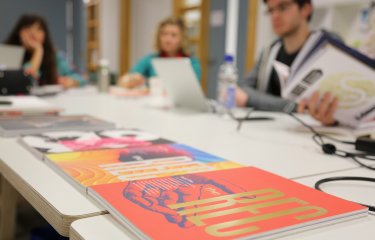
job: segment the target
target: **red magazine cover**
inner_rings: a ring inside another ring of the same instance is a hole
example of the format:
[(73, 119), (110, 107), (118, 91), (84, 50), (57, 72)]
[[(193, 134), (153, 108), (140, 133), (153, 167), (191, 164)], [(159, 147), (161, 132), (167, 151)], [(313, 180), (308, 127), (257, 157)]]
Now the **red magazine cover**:
[(357, 216), (366, 215), (368, 209), (362, 206), (316, 190), (295, 182), (254, 167), (243, 167), (239, 168), (190, 174), (168, 177), (93, 186), (89, 190), (89, 194), (106, 206), (112, 215), (129, 228), (140, 238), (157, 239), (253, 239), (274, 237), (278, 234), (285, 234), (289, 231), (297, 231), (303, 227), (314, 226), (314, 227)]
[(212, 155), (182, 144), (163, 144), (159, 145), (155, 145), (127, 148), (77, 152), (54, 154), (47, 155), (47, 163), (51, 165), (60, 172), (64, 173), (66, 177), (75, 179), (75, 181), (86, 187), (88, 186), (133, 180), (176, 175), (196, 172), (209, 171), (237, 167), (241, 167), (242, 165)]

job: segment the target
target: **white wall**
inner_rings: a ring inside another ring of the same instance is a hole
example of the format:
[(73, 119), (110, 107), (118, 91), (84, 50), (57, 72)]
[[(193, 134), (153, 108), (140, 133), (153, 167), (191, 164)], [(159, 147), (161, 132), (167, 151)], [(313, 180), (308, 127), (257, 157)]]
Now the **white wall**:
[(119, 37), (120, 37), (119, 32), (120, 28), (119, 24), (120, 18), (120, 0), (101, 0), (100, 25), (100, 41), (101, 57), (109, 60), (110, 65), (110, 69), (113, 71), (118, 72), (119, 68), (119, 52), (120, 48)]
[(154, 40), (154, 36), (158, 23), (165, 18), (171, 16), (173, 9), (173, 5), (172, 0), (132, 0), (131, 19), (131, 42), (130, 63), (132, 67), (141, 57), (154, 52), (153, 44)]

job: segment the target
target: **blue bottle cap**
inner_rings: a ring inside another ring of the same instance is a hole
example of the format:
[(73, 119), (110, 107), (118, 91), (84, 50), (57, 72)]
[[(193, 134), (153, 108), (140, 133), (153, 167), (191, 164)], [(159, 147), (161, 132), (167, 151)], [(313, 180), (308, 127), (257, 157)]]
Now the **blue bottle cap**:
[(227, 54), (226, 56), (225, 54), (224, 61), (226, 62), (230, 62), (230, 63), (234, 62), (234, 57), (231, 55)]

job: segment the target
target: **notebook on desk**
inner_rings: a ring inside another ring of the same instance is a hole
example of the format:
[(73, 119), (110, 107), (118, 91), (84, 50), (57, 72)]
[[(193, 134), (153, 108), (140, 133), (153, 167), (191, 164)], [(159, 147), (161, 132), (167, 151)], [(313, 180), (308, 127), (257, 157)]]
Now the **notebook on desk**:
[(206, 100), (197, 78), (192, 67), (191, 62), (189, 58), (156, 58), (151, 61), (158, 75), (162, 80), (164, 84), (165, 89), (176, 107), (179, 108), (201, 112), (209, 111), (209, 107)]

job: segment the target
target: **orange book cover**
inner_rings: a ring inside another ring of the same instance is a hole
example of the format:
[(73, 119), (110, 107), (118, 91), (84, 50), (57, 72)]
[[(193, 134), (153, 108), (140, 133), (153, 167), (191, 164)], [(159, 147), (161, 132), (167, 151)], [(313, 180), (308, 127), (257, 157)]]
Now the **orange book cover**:
[(53, 154), (47, 155), (47, 163), (51, 165), (56, 169), (71, 178), (85, 187), (95, 185), (119, 182), (131, 180), (168, 176), (197, 172), (208, 171), (237, 167), (241, 167), (242, 165), (223, 159), (182, 144), (162, 144), (155, 145), (117, 149), (110, 149)]
[(303, 227), (322, 225), (345, 219), (366, 215), (368, 209), (362, 206), (319, 191), (254, 167), (244, 167), (239, 168), (144, 180), (138, 180), (112, 184), (89, 187), (89, 194), (106, 206), (112, 215), (129, 228), (141, 239), (211, 239), (253, 239), (274, 237), (278, 234), (287, 234), (292, 230), (297, 231)]

